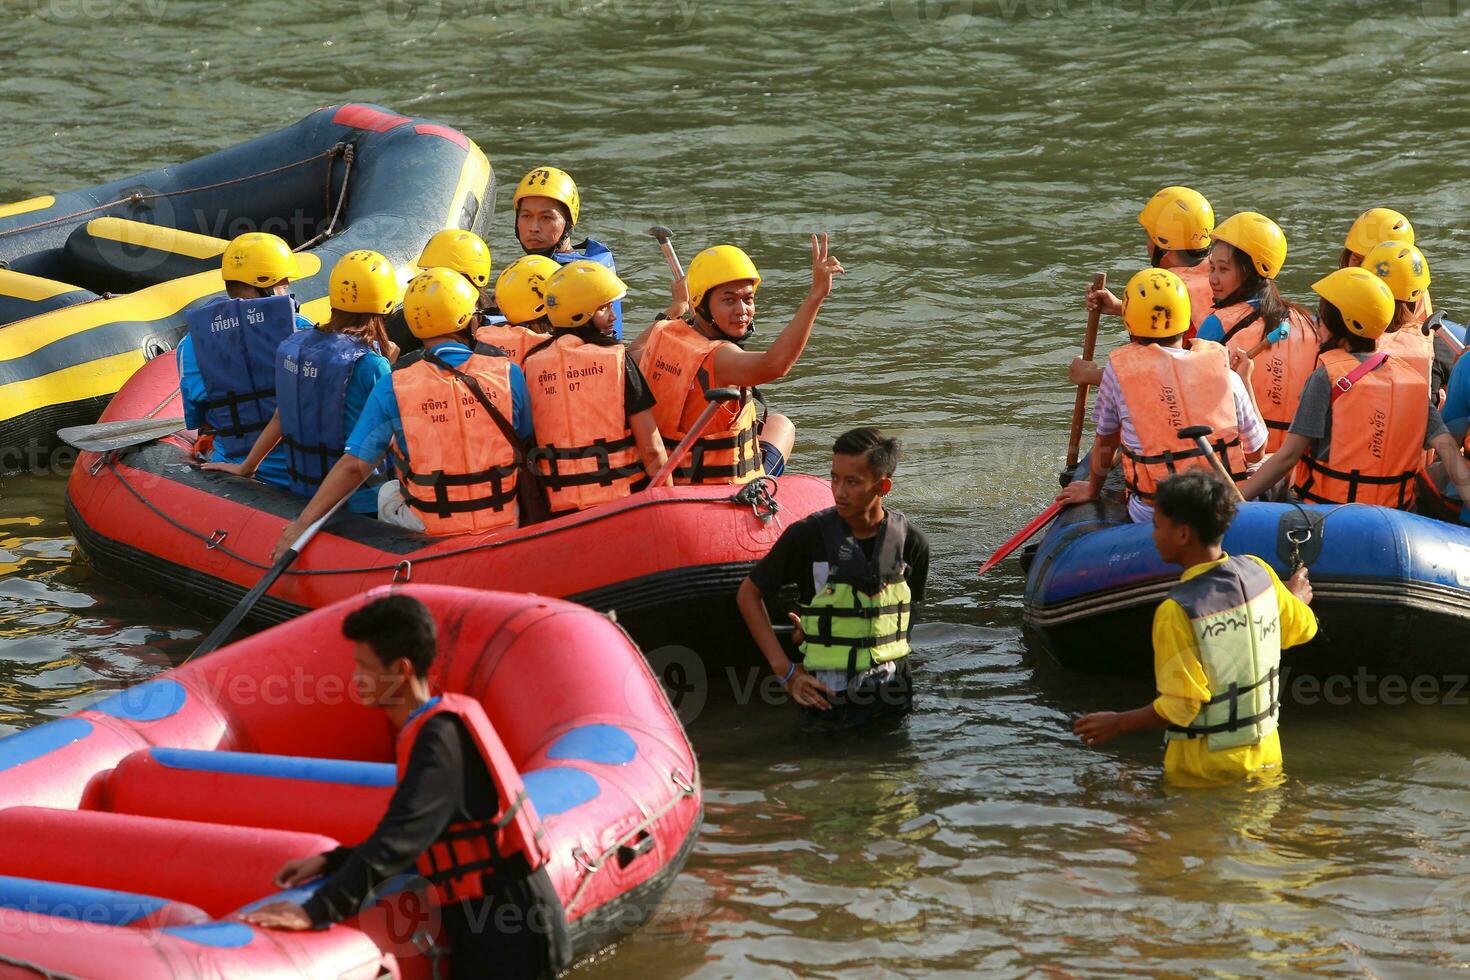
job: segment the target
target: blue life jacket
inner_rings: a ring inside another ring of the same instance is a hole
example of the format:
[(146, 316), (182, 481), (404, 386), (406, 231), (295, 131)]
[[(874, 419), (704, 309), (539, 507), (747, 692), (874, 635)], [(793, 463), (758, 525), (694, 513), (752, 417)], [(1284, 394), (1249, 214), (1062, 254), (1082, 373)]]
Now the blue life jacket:
[(243, 459), (276, 410), (275, 371), (276, 347), (296, 330), (296, 309), (291, 296), (272, 296), (258, 299), (226, 299), (185, 312), (185, 316), (194, 356), (206, 390), (205, 419), (214, 430), (216, 446), (226, 455)]
[(313, 496), (327, 474), (343, 454), (348, 433), (346, 425), (346, 394), (357, 360), (372, 352), (370, 347), (342, 333), (305, 329), (281, 341), (276, 353), (275, 382), (283, 441), (286, 445), (290, 492), (307, 497)]
[[(574, 246), (571, 252), (554, 252), (550, 256), (561, 265), (580, 260), (589, 260), (605, 266), (616, 274), (616, 266), (612, 251), (606, 245), (589, 238)], [(614, 335), (621, 340), (623, 336), (623, 322), (622, 303), (621, 299), (614, 302), (613, 307), (615, 316)]]

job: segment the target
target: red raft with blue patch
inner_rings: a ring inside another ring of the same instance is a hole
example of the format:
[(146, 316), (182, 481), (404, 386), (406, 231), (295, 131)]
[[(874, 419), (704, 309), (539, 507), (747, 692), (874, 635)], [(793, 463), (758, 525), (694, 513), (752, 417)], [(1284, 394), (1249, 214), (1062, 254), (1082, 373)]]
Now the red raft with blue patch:
[[(396, 781), (393, 732), (381, 710), (364, 707), (351, 694), (352, 644), (340, 636), (341, 619), (380, 591), (307, 614), (77, 712), (0, 740), (0, 976), (18, 965), (54, 977), (430, 977), (435, 922), (417, 891), (387, 895), (353, 919), (319, 932), (255, 930), (231, 915), (281, 897), (302, 901), (314, 885), (277, 893), (271, 881), (282, 862), (365, 840), (382, 816)], [(437, 586), (408, 586), (403, 589), (427, 604), (439, 624), (440, 650), (430, 678), (439, 690), (464, 693), (479, 702), (505, 750), (505, 771), (491, 773), (498, 786), (525, 789), (520, 811), (539, 854), (533, 872), (546, 877), (561, 906), (544, 934), (551, 963), (562, 970), (645, 921), (689, 856), (702, 818), (698, 762), (674, 712), (636, 647), (606, 616), (560, 600)]]

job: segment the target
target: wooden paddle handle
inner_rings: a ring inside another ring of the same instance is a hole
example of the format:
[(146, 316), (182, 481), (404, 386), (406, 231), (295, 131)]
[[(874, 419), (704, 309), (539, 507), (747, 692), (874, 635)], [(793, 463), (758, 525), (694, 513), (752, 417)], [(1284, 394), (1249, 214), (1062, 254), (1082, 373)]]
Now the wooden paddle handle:
[[(1079, 384), (1074, 404), (1066, 460), (1066, 464), (1069, 468), (1076, 465), (1079, 457), (1083, 419), (1086, 407), (1088, 384)], [(1083, 348), (1083, 360), (1093, 360), (1101, 310), (1090, 310)], [(1102, 289), (1106, 287), (1106, 273), (1097, 273), (1093, 280), (1093, 289)]]

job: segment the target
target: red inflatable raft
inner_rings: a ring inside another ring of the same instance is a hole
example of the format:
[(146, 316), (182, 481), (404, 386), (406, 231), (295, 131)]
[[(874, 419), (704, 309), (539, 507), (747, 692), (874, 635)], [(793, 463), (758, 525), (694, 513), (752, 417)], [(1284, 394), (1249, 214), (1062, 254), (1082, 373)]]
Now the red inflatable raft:
[[(431, 963), (420, 951), (436, 927), (435, 917), (413, 891), (385, 898), (352, 920), (319, 932), (259, 931), (230, 917), (241, 909), (278, 897), (271, 880), (282, 862), (365, 839), (385, 810), (395, 780), (394, 737), (384, 715), (351, 697), (352, 645), (340, 637), (340, 620), (365, 600), (360, 596), (276, 627), (65, 717), (0, 740), (0, 977), (427, 977)], [(438, 586), (406, 586), (432, 609), (441, 631), (433, 679), (440, 690), (468, 693), (481, 702), (508, 760), (492, 773), (503, 802), (526, 793), (519, 817), (539, 846), (535, 874), (545, 875), (560, 902), (560, 915), (543, 930), (553, 965), (562, 970), (645, 920), (688, 857), (701, 821), (697, 761), (676, 717), (634, 643), (604, 615), (558, 600)], [(285, 895), (302, 899), (312, 885)]]
[[(474, 537), (431, 538), (358, 515), (339, 513), (253, 610), (256, 625), (280, 621), (381, 584), (399, 582), (456, 584), (557, 596), (613, 613), (647, 651), (677, 642), (712, 660), (750, 657), (752, 649), (733, 597), (752, 564), (769, 551), (785, 525), (831, 505), (829, 485), (810, 476), (790, 475), (737, 487), (664, 487), (539, 525)], [(170, 596), (191, 607), (229, 608), (260, 578), (283, 528), (302, 510), (304, 500), (263, 484), (200, 470), (187, 455), (193, 433), (104, 456), (83, 452), (73, 470), (68, 489), (68, 517), (77, 541), (99, 570), (141, 588)], [(103, 421), (182, 416), (173, 354), (156, 357), (132, 377), (104, 412)]]

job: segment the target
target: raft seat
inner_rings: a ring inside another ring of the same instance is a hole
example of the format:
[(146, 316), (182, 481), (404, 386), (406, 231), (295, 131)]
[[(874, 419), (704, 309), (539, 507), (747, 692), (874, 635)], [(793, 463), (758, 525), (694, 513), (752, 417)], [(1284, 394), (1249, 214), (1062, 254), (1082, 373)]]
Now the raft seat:
[(98, 294), (76, 285), (8, 269), (0, 269), (0, 324), (7, 324), (99, 298)]
[(10, 843), (0, 850), (0, 875), (157, 896), (201, 909), (215, 919), (275, 891), (272, 879), (284, 862), (333, 850), (341, 842), (323, 835), (254, 828), (222, 826), (198, 822), (115, 813), (26, 806), (0, 809), (0, 839)]
[(106, 793), (107, 809), (115, 813), (326, 835), (353, 845), (366, 839), (380, 822), (397, 781), (393, 764), (251, 753), (152, 747), (127, 755), (110, 774)]
[(74, 230), (65, 243), (62, 261), (69, 277), (99, 292), (120, 294), (129, 293), (167, 281), (219, 269), (220, 257), (228, 244), (227, 240), (162, 226), (114, 217), (104, 217), (92, 220)]
[(160, 928), (194, 925), (211, 921), (210, 917), (197, 907), (157, 896), (36, 879), (0, 875), (0, 907), (84, 922), (122, 927)]

